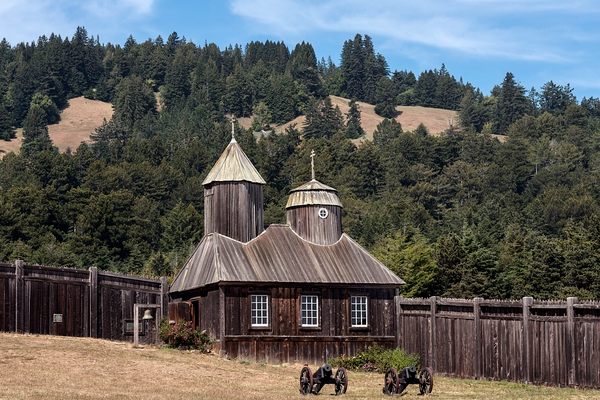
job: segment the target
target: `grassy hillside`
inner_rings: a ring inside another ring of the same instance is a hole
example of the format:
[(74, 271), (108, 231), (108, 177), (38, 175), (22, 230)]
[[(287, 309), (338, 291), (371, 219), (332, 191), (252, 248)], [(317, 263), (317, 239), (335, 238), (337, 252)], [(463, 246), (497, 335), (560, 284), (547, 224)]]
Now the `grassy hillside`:
[[(450, 127), (450, 123), (458, 127), (458, 113), (455, 111), (435, 108), (416, 106), (397, 106), (396, 109), (402, 113), (396, 119), (402, 126), (405, 131), (410, 131), (416, 129), (421, 122), (426, 126), (431, 134), (438, 135)], [(372, 140), (373, 133), (377, 126), (384, 118), (376, 114), (374, 110), (374, 105), (363, 102), (357, 102), (361, 112), (361, 124), (366, 133), (367, 139)], [(336, 96), (330, 96), (333, 106), (338, 106), (344, 117), (349, 109), (349, 99)], [(300, 116), (285, 124), (275, 127), (276, 132), (283, 132), (289, 125), (294, 124), (300, 129), (303, 125), (305, 120), (305, 116)], [(250, 127), (252, 121), (251, 118), (241, 118), (240, 123), (246, 128)]]
[[(274, 366), (222, 359), (212, 355), (153, 348), (135, 349), (129, 344), (95, 339), (21, 335), (0, 333), (0, 399), (63, 399), (67, 398), (90, 399), (181, 399), (192, 398), (217, 400), (222, 399), (303, 399), (298, 393), (297, 382), (301, 365)], [(566, 389), (530, 386), (512, 383), (453, 379), (436, 376), (431, 399), (483, 399), (487, 400), (522, 399), (582, 399), (600, 398), (600, 391)], [(348, 393), (343, 397), (349, 399), (386, 399), (381, 390), (383, 377), (379, 374), (350, 372)], [(418, 399), (418, 388), (412, 385), (402, 399)], [(326, 386), (321, 393), (327, 397), (333, 393), (333, 386)]]
[[(83, 97), (79, 97), (69, 100), (67, 108), (62, 111), (61, 116), (61, 122), (48, 126), (49, 134), (54, 144), (62, 153), (69, 148), (74, 150), (83, 142), (89, 141), (90, 135), (95, 129), (101, 125), (104, 119), (109, 120), (113, 114), (112, 104), (95, 100), (90, 100)], [(16, 138), (9, 142), (0, 140), (0, 157), (9, 152), (18, 152), (22, 141), (22, 129), (18, 129)]]

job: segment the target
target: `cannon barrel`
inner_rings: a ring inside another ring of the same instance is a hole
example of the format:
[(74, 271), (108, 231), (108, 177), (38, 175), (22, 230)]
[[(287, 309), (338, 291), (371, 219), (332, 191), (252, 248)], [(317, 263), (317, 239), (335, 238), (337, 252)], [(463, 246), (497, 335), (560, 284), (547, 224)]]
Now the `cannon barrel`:
[(330, 376), (332, 373), (332, 367), (330, 364), (326, 363), (322, 365), (321, 369), (324, 376)]

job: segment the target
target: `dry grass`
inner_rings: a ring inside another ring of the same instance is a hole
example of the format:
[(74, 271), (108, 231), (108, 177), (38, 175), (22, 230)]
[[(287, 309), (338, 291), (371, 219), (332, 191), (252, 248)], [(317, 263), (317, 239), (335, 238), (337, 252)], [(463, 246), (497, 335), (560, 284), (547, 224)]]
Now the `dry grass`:
[[(397, 106), (396, 109), (402, 112), (396, 119), (402, 126), (405, 131), (411, 131), (417, 128), (419, 124), (423, 123), (432, 135), (438, 135), (449, 128), (450, 124), (458, 125), (458, 115), (456, 111), (418, 106)], [(374, 110), (374, 105), (362, 102), (358, 102), (359, 107), (361, 114), (361, 125), (365, 131), (367, 139), (372, 140), (374, 132), (377, 126), (384, 118), (376, 114)], [(338, 96), (330, 96), (333, 105), (339, 107), (341, 112), (345, 115), (349, 109), (349, 100)], [(305, 121), (305, 116), (299, 116), (293, 120), (281, 125), (275, 127), (276, 132), (283, 132), (290, 125), (294, 124), (301, 129)], [(252, 118), (240, 118), (239, 121), (244, 128), (249, 128), (252, 122)]]
[[(90, 141), (90, 135), (95, 129), (101, 125), (104, 119), (109, 120), (113, 114), (112, 104), (95, 100), (90, 100), (83, 97), (78, 97), (69, 100), (68, 106), (61, 114), (61, 121), (57, 124), (49, 125), (48, 128), (50, 137), (59, 150), (63, 152), (70, 148), (74, 150), (78, 147), (80, 143)], [(22, 129), (18, 129), (16, 138), (9, 142), (0, 140), (0, 158), (4, 154), (10, 152), (18, 152), (20, 148), (22, 140)]]
[[(223, 399), (243, 400), (258, 399), (300, 399), (297, 389), (297, 378), (301, 365), (275, 366), (223, 359), (210, 355), (155, 348), (135, 349), (128, 344), (94, 339), (6, 334), (0, 334), (0, 399), (118, 399), (177, 399), (192, 398), (218, 400)], [(453, 379), (435, 376), (434, 392), (428, 397), (434, 399), (483, 399), (488, 400), (517, 399), (600, 399), (600, 391), (538, 387), (512, 383)], [(345, 399), (380, 399), (389, 398), (381, 395), (382, 376), (377, 374), (351, 372), (348, 392)], [(410, 387), (403, 399), (417, 399), (417, 387)], [(321, 393), (326, 396), (333, 393), (333, 387), (327, 385)]]

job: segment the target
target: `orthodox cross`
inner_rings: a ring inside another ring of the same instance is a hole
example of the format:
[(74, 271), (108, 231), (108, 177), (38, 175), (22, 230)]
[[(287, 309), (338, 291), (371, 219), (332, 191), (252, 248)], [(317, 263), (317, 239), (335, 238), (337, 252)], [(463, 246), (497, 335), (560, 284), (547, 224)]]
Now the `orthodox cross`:
[(314, 162), (315, 152), (316, 151), (312, 150), (310, 155), (311, 159), (311, 174), (312, 180), (315, 180), (315, 175)]

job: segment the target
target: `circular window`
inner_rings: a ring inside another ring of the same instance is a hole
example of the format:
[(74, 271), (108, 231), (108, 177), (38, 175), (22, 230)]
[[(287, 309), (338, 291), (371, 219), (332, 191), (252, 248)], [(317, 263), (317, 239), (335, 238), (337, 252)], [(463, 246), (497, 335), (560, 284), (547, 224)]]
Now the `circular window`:
[(319, 217), (323, 219), (327, 218), (329, 213), (327, 209), (323, 208), (320, 208), (318, 211), (318, 213)]

